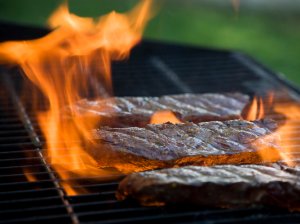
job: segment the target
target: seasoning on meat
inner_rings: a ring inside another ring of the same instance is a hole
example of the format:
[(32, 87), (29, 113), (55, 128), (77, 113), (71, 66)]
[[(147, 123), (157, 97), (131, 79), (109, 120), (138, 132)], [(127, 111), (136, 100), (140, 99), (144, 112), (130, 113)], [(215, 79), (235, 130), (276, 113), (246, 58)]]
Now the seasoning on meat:
[(257, 165), (221, 165), (211, 167), (191, 166), (136, 173), (131, 174), (121, 181), (116, 195), (119, 200), (123, 200), (127, 198), (132, 198), (138, 201), (143, 205), (152, 206), (175, 204), (190, 204), (202, 206), (219, 207), (243, 207), (261, 205), (266, 205), (282, 207), (292, 210), (299, 210), (300, 202), (300, 187), (299, 176), (272, 167)]
[[(271, 120), (260, 120), (252, 122), (241, 120), (231, 120), (229, 121), (217, 121), (205, 122), (197, 124), (192, 123), (176, 124), (147, 125), (143, 128), (134, 127), (128, 128), (116, 128), (104, 127), (94, 131), (94, 136), (97, 140), (98, 144), (94, 147), (88, 147), (89, 152), (98, 162), (100, 167), (114, 167), (123, 172), (142, 171), (151, 169), (190, 165), (201, 165), (208, 166), (220, 164), (239, 164), (269, 162), (277, 161), (280, 157), (279, 153), (281, 148), (276, 144), (279, 138), (277, 134), (272, 131), (276, 129), (276, 124)], [(261, 153), (264, 155), (262, 158)]]
[(74, 107), (79, 114), (87, 114), (91, 116), (101, 116), (101, 126), (120, 127), (143, 127), (149, 123), (152, 115), (157, 111), (166, 110), (172, 111), (182, 122), (189, 121), (196, 123), (205, 121), (238, 119), (241, 118), (244, 113), (249, 102), (249, 96), (239, 93), (229, 93), (223, 94), (208, 93), (204, 94), (191, 94), (173, 95), (158, 97), (114, 97), (95, 101), (81, 100)]

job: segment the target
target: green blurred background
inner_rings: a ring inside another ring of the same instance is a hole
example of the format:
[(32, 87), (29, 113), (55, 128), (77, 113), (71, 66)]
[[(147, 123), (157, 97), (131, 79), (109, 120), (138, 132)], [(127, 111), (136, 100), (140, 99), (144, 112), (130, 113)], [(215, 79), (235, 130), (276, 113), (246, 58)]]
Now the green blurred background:
[[(239, 10), (235, 10), (233, 2), (237, 3), (237, 0), (158, 0), (154, 2), (159, 10), (147, 27), (144, 36), (148, 38), (217, 48), (233, 49), (245, 52), (256, 58), (276, 71), (282, 73), (295, 83), (300, 85), (300, 65), (299, 61), (300, 57), (300, 30), (299, 26), (300, 16), (300, 1), (294, 0), (241, 0)], [(61, 0), (0, 0), (0, 20), (32, 25), (39, 26), (45, 26), (47, 18), (58, 5), (64, 1)], [(82, 16), (91, 16), (96, 17), (112, 10), (121, 11), (125, 11), (131, 8), (138, 1), (132, 0), (69, 0), (70, 10), (75, 13)]]

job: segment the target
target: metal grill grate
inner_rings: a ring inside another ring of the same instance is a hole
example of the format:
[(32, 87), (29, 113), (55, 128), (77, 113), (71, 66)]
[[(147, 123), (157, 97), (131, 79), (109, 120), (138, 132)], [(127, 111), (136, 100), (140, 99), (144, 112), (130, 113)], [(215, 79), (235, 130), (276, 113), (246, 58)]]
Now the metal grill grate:
[[(100, 183), (90, 178), (72, 180), (73, 186), (85, 186), (89, 193), (76, 196), (67, 196), (62, 187), (62, 183), (69, 180), (60, 179), (47, 163), (42, 154), (43, 139), (38, 129), (35, 117), (26, 111), (18, 97), (18, 92), (22, 79), (17, 72), (3, 68), (1, 72), (2, 81), (0, 91), (1, 95), (0, 120), (0, 223), (135, 223), (192, 223), (196, 222), (213, 223), (253, 223), (266, 222), (279, 223), (300, 221), (300, 214), (275, 209), (257, 208), (235, 209), (218, 209), (187, 207), (180, 207), (152, 208), (142, 207), (133, 202), (118, 202), (114, 195), (118, 181)], [(189, 92), (213, 92), (240, 91), (246, 93), (263, 95), (270, 90), (275, 90), (277, 94), (277, 100), (286, 101), (298, 101), (299, 91), (289, 84), (245, 55), (226, 51), (219, 51), (145, 41), (133, 50), (130, 59), (124, 62), (114, 62), (113, 67), (113, 78), (116, 95), (144, 96), (170, 94)], [(295, 136), (297, 137), (300, 127), (300, 121), (296, 121), (295, 126)], [(300, 146), (300, 139), (295, 138), (294, 143), (295, 147)]]

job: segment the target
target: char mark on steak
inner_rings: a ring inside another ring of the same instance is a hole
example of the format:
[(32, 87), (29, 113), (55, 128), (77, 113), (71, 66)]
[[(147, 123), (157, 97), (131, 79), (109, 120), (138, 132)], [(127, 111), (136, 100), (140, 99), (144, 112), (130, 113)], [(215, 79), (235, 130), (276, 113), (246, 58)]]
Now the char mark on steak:
[(173, 95), (157, 97), (114, 97), (95, 101), (83, 100), (79, 101), (74, 107), (79, 114), (94, 116), (101, 116), (101, 126), (120, 127), (143, 127), (149, 124), (152, 115), (157, 111), (166, 110), (172, 111), (178, 118), (180, 120), (184, 122), (188, 121), (196, 123), (215, 120), (224, 120), (237, 119), (241, 118), (244, 113), (249, 102), (249, 97), (240, 93), (229, 93), (223, 94), (208, 93), (204, 94), (191, 94)]
[(300, 188), (298, 176), (273, 167), (257, 165), (218, 165), (220, 166), (206, 167), (192, 166), (177, 168), (172, 168), (131, 174), (121, 181), (116, 195), (119, 200), (123, 200), (127, 198), (132, 198), (138, 201), (143, 205), (152, 206), (176, 204), (190, 204), (202, 206), (223, 207), (242, 207), (260, 205), (267, 205), (283, 207), (292, 210), (299, 210), (300, 202)]
[[(196, 124), (192, 123), (176, 124), (147, 125), (143, 128), (134, 127), (128, 128), (118, 128), (104, 127), (94, 131), (94, 135), (98, 142), (96, 146), (88, 149), (90, 154), (98, 161), (100, 167), (114, 167), (123, 172), (141, 171), (159, 168), (190, 165), (201, 165), (208, 166), (220, 164), (240, 164), (251, 163), (272, 162), (277, 161), (280, 157), (279, 153), (280, 149), (277, 144), (278, 136), (273, 132), (277, 125), (271, 120), (260, 120), (252, 122), (241, 120), (231, 120), (229, 121), (218, 121), (204, 122)], [(260, 156), (264, 153), (264, 159)]]

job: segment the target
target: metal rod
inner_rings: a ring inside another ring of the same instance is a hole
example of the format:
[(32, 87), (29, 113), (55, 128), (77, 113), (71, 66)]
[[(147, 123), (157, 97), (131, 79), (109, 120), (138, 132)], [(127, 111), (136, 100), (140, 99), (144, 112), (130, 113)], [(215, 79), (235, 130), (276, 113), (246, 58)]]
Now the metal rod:
[(12, 98), (13, 102), (20, 117), (20, 118), (24, 125), (26, 130), (27, 130), (32, 142), (36, 147), (37, 148), (35, 148), (39, 156), (47, 171), (49, 171), (49, 174), (54, 184), (57, 188), (57, 191), (60, 196), (62, 201), (65, 206), (68, 213), (71, 219), (74, 224), (79, 224), (79, 222), (78, 218), (73, 209), (70, 202), (67, 199), (62, 187), (57, 179), (53, 173), (52, 169), (51, 168), (47, 163), (41, 151), (41, 147), (42, 145), (38, 136), (36, 133), (34, 128), (26, 112), (26, 111), (18, 97), (12, 84), (11, 80), (8, 75), (9, 74), (3, 73), (2, 74), (3, 79)]

